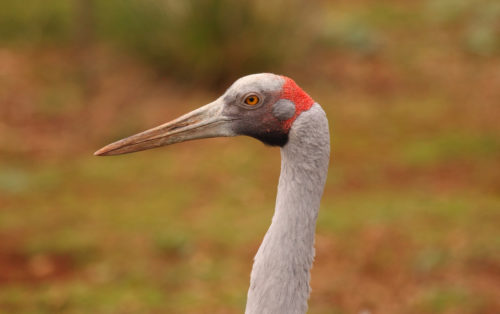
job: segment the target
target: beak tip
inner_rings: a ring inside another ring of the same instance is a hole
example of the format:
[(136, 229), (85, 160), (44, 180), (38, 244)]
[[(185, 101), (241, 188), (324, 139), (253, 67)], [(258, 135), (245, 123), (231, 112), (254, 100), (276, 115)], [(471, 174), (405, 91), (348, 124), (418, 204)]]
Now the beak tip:
[(107, 155), (107, 151), (106, 147), (104, 147), (98, 150), (93, 153), (94, 156), (105, 156)]

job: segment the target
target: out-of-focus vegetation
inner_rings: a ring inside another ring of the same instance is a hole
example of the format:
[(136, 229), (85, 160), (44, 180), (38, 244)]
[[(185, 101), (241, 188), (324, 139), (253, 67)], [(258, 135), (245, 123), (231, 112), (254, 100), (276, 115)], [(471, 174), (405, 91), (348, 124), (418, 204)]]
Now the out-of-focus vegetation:
[[(421, 1), (415, 11), (407, 7), (386, 2), (351, 4), (341, 2), (334, 5), (319, 1), (313, 3), (297, 0), (288, 1), (282, 0), (267, 1), (193, 0), (182, 1), (166, 0), (111, 0), (107, 1), (85, 0), (51, 0), (49, 5), (46, 1), (32, 0), (25, 2), (7, 0), (2, 4), (0, 16), (0, 41), (5, 43), (40, 44), (54, 44), (63, 45), (82, 41), (86, 44), (111, 43), (118, 49), (124, 49), (149, 62), (155, 69), (181, 80), (220, 85), (244, 72), (279, 71), (290, 67), (301, 68), (320, 50), (344, 51), (361, 55), (374, 55), (388, 48), (395, 38), (387, 37), (387, 32), (397, 34), (399, 28), (424, 35), (428, 32), (431, 41), (442, 35), (449, 40), (454, 48), (479, 56), (492, 56), (500, 51), (500, 6), (497, 1), (437, 0)], [(338, 7), (349, 7), (349, 14), (335, 8)]]
[(161, 1), (9, 0), (0, 2), (0, 313), (241, 313), (244, 307), (252, 258), (271, 219), (279, 168), (279, 153), (249, 138), (211, 139), (126, 156), (95, 158), (91, 153), (104, 144), (171, 119), (214, 99), (233, 80), (250, 72), (275, 71), (291, 76), (323, 106), (332, 122), (333, 158), (318, 223), (315, 264), (312, 275), (311, 313), (500, 313), (500, 124), (500, 5), (495, 0), (361, 1), (235, 1), (217, 0)]
[(117, 47), (131, 52), (149, 62), (158, 70), (169, 74), (177, 79), (213, 84), (227, 83), (228, 78), (240, 74), (276, 70), (302, 56), (317, 38), (308, 36), (313, 24), (312, 16), (317, 6), (296, 0), (288, 1), (283, 0), (271, 1), (190, 0), (184, 1), (160, 0), (142, 1), (138, 0), (78, 1), (54, 0), (50, 6), (46, 1), (32, 0), (27, 3), (8, 1), (3, 6), (1, 37), (6, 40), (27, 43), (64, 43), (85, 41), (85, 44), (100, 42), (112, 43)]

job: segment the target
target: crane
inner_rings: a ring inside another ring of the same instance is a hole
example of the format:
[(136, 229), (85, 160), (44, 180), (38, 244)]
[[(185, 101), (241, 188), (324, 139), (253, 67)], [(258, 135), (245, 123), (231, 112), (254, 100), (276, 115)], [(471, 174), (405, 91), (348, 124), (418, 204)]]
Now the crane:
[(274, 213), (271, 224), (255, 256), (251, 273), (245, 314), (302, 314), (307, 312), (310, 289), (310, 271), (314, 257), (314, 241), (317, 217), (327, 175), (330, 151), (330, 137), (327, 117), (322, 108), (290, 78), (270, 73), (261, 73), (245, 76), (235, 81), (225, 93), (216, 100), (174, 120), (110, 144), (95, 152), (99, 156), (117, 155), (139, 151), (196, 139), (244, 135), (256, 138), (269, 146), (279, 146), (281, 153), (281, 169)]

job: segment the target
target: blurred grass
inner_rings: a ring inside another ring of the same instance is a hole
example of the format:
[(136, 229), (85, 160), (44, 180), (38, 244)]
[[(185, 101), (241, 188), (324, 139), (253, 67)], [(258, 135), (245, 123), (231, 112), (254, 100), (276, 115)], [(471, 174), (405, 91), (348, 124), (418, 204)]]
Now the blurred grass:
[[(212, 143), (148, 153), (142, 159), (131, 156), (114, 160), (95, 160), (85, 157), (69, 162), (61, 174), (59, 167), (41, 165), (30, 172), (59, 172), (60, 181), (40, 192), (29, 191), (9, 197), (8, 205), (0, 213), (1, 229), (5, 236), (22, 236), (23, 240), (14, 248), (30, 259), (39, 256), (68, 256), (71, 261), (71, 273), (54, 277), (24, 279), (37, 284), (12, 283), (3, 286), (0, 301), (1, 307), (15, 313), (92, 312), (98, 313), (147, 312), (196, 312), (203, 310), (240, 312), (244, 304), (251, 258), (271, 218), (276, 171), (272, 174), (274, 181), (265, 175), (269, 167), (278, 167), (278, 160), (264, 146), (220, 140)], [(319, 313), (322, 306), (340, 306), (349, 309), (349, 304), (335, 302), (331, 297), (359, 289), (376, 295), (381, 293), (369, 287), (382, 276), (388, 280), (383, 290), (402, 289), (402, 295), (417, 290), (416, 299), (398, 308), (429, 313), (461, 310), (465, 313), (483, 313), (495, 300), (480, 288), (481, 281), (495, 280), (492, 274), (498, 262), (498, 196), (469, 193), (460, 189), (439, 196), (403, 188), (404, 193), (373, 187), (354, 192), (330, 194), (340, 186), (336, 185), (327, 189), (318, 224), (318, 255), (313, 274), (314, 291), (310, 313)], [(255, 170), (241, 179), (239, 155), (249, 156)], [(226, 150), (225, 164), (210, 168), (206, 164), (216, 164), (221, 150)], [(390, 282), (402, 277), (406, 283), (401, 287)], [(329, 280), (337, 270), (342, 270), (333, 281)], [(190, 169), (179, 166), (189, 160)], [(356, 276), (364, 274), (362, 282)], [(228, 179), (212, 180), (221, 176)], [(274, 165), (268, 165), (269, 156)]]
[(73, 6), (74, 2), (68, 1), (51, 0), (49, 5), (46, 1), (34, 0), (30, 0), (26, 2), (8, 0), (2, 2), (0, 12), (0, 40), (4, 43), (20, 41), (38, 44), (46, 42), (59, 42), (69, 40), (73, 26), (71, 22), (72, 17), (70, 13)]
[[(23, 44), (83, 44), (95, 44), (102, 43), (113, 44), (116, 48), (140, 57), (153, 65), (155, 69), (180, 81), (216, 86), (228, 83), (228, 77), (233, 78), (241, 73), (248, 73), (268, 71), (279, 71), (285, 65), (294, 62), (308, 51), (307, 46), (317, 39), (306, 35), (311, 33), (312, 15), (316, 9), (316, 5), (297, 0), (288, 1), (276, 0), (272, 2), (262, 1), (196, 0), (181, 1), (157, 0), (141, 1), (137, 0), (73, 1), (52, 0), (49, 6), (46, 1), (29, 0), (27, 4), (12, 0), (6, 0), (0, 6), (0, 38), (0, 42)], [(82, 24), (93, 25), (82, 32)]]
[[(73, 1), (51, 0), (48, 6), (46, 1), (30, 0), (25, 3), (13, 0), (5, 0), (0, 6), (0, 42), (9, 45), (56, 45), (81, 44), (88, 45), (111, 44), (117, 49), (139, 57), (153, 65), (155, 69), (185, 83), (210, 85), (220, 87), (244, 73), (263, 72), (278, 72), (283, 70), (300, 68), (299, 64), (308, 64), (318, 51), (346, 52), (366, 57), (383, 54), (398, 42), (398, 36), (406, 31), (429, 35), (430, 42), (443, 40), (460, 51), (471, 53), (477, 57), (497, 55), (500, 50), (500, 7), (495, 0), (430, 0), (411, 7), (383, 2), (379, 3), (359, 4), (318, 2), (312, 3), (301, 0), (286, 1), (282, 0), (268, 1), (191, 0), (187, 1), (153, 0), (146, 1), (130, 0), (110, 0), (106, 1), (78, 0)], [(445, 31), (433, 33), (433, 28)]]
[(222, 84), (253, 71), (281, 71), (292, 76), (325, 108), (333, 127), (333, 157), (318, 224), (310, 313), (358, 313), (365, 310), (375, 313), (496, 313), (500, 311), (500, 258), (499, 254), (500, 188), (499, 71), (499, 14), (497, 1), (437, 0), (412, 3), (378, 2), (321, 2), (207, 1), (93, 1), (92, 34), (82, 46), (75, 2), (30, 0), (25, 3), (10, 0), (0, 3), (0, 311), (4, 313), (241, 313), (244, 307), (252, 258), (271, 220), (279, 168), (279, 153), (249, 138), (197, 141), (135, 155), (106, 158), (93, 157), (91, 152), (106, 143), (170, 119), (218, 97)]

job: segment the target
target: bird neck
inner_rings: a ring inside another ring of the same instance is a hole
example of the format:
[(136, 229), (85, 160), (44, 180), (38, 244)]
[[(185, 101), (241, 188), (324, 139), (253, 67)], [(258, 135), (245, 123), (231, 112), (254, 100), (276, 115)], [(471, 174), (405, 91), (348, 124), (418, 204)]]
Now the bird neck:
[(294, 123), (289, 133), (289, 141), (281, 150), (281, 171), (278, 188), (275, 211), (272, 222), (256, 255), (252, 270), (246, 310), (247, 314), (283, 313), (292, 314), (301, 314), (306, 312), (310, 289), (309, 285), (310, 271), (314, 257), (314, 239), (317, 216), (327, 174), (330, 153), (328, 123), (325, 115), (319, 104), (314, 104), (311, 109), (301, 114)]

